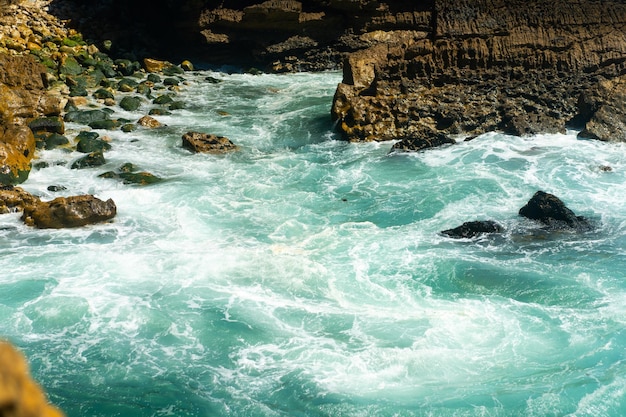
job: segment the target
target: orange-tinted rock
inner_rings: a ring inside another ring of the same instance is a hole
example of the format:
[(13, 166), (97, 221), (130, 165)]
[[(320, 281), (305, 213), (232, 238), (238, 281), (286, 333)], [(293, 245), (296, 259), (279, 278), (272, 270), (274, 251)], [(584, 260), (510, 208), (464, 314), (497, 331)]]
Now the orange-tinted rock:
[(62, 417), (63, 413), (55, 407), (49, 404), (46, 396), (38, 384), (34, 381), (30, 375), (29, 368), (24, 356), (8, 343), (0, 341), (0, 416), (7, 417)]
[(6, 213), (23, 211), (26, 206), (30, 206), (39, 203), (39, 198), (32, 195), (19, 187), (3, 186), (0, 189), (0, 214), (6, 214)]
[(82, 196), (60, 197), (48, 202), (40, 202), (31, 206), (25, 207), (22, 218), (26, 224), (35, 226), (39, 228), (67, 228), (78, 227), (107, 221), (116, 216), (116, 206), (112, 199), (105, 201), (101, 200), (91, 195), (80, 195)]
[(4, 132), (0, 132), (0, 185), (14, 185), (24, 182), (28, 177), (31, 167), (31, 163), (35, 150), (35, 139), (31, 130), (26, 126), (10, 125)]
[(189, 132), (182, 136), (182, 146), (187, 149), (195, 153), (208, 153), (215, 154), (231, 152), (239, 149), (240, 148), (227, 138), (211, 134), (195, 132)]
[(161, 127), (164, 125), (154, 118), (150, 116), (144, 116), (138, 120), (137, 124), (138, 124), (144, 127), (151, 128), (156, 128)]

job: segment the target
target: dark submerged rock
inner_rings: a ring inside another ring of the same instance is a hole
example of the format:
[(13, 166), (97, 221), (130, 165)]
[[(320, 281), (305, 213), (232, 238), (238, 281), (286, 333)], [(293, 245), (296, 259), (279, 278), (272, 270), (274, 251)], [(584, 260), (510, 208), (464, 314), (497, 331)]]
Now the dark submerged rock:
[(95, 167), (104, 165), (106, 162), (102, 150), (98, 150), (89, 153), (86, 155), (78, 159), (71, 164), (71, 169), (81, 169)]
[(469, 239), (487, 234), (501, 233), (504, 232), (504, 228), (496, 222), (491, 220), (485, 221), (476, 221), (466, 222), (455, 228), (442, 231), (441, 233), (451, 238), (459, 239), (462, 238)]
[(407, 152), (412, 151), (416, 151), (448, 145), (455, 144), (456, 142), (442, 133), (433, 131), (429, 132), (422, 132), (418, 135), (414, 135), (403, 139), (392, 146), (391, 151), (403, 151)]
[(542, 191), (537, 191), (527, 204), (519, 210), (519, 215), (532, 220), (536, 220), (547, 226), (548, 228), (557, 230), (562, 229), (571, 229), (577, 231), (587, 231), (593, 228), (589, 221), (585, 218), (577, 215), (571, 210), (556, 196)]
[(110, 144), (99, 138), (99, 134), (96, 132), (83, 131), (78, 134), (76, 138), (78, 140), (76, 148), (78, 152), (86, 153), (90, 153), (98, 151), (102, 152), (111, 148)]

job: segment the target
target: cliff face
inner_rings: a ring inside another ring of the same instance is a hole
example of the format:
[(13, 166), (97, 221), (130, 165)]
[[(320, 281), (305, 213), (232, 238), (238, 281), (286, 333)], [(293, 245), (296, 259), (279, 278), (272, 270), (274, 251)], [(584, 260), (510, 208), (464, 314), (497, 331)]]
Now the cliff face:
[(618, 78), (626, 69), (626, 4), (619, 2), (571, 1), (508, 1), (488, 0), (466, 1), (438, 0), (433, 10), (432, 26), (425, 32), (406, 32), (394, 42), (355, 53), (345, 62), (343, 83), (338, 87), (332, 112), (342, 131), (349, 140), (385, 140), (427, 136), (436, 133), (473, 135), (492, 130), (501, 130), (516, 135), (563, 131), (567, 125), (582, 126), (593, 116), (597, 104), (584, 103), (600, 80)]

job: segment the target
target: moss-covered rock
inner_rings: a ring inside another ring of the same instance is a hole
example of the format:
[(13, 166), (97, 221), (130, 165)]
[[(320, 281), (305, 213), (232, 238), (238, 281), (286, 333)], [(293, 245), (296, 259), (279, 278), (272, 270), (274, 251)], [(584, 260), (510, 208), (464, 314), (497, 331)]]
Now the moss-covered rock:
[(103, 151), (111, 149), (111, 145), (107, 142), (99, 138), (99, 134), (96, 132), (87, 131), (83, 131), (78, 134), (76, 138), (77, 142), (76, 149), (79, 152), (86, 153), (90, 153), (98, 151), (102, 152)]
[(153, 100), (153, 104), (163, 105), (164, 104), (169, 104), (173, 102), (174, 100), (171, 94), (165, 94), (157, 97)]
[(95, 167), (104, 165), (106, 162), (102, 150), (91, 152), (73, 162), (70, 169), (81, 169)]
[(65, 133), (65, 127), (64, 123), (62, 119), (58, 117), (44, 117), (35, 119), (29, 122), (28, 126), (34, 133), (44, 131), (46, 132), (62, 134)]
[(87, 125), (92, 122), (99, 121), (108, 120), (110, 117), (109, 113), (103, 110), (74, 110), (66, 113), (64, 117), (65, 122), (72, 122)]
[(68, 75), (78, 75), (83, 72), (83, 68), (73, 56), (69, 56), (59, 65), (59, 74)]
[(155, 175), (145, 171), (139, 171), (139, 168), (135, 164), (129, 163), (125, 163), (115, 171), (109, 171), (99, 175), (102, 178), (117, 179), (121, 180), (124, 184), (145, 185), (154, 184), (163, 181), (163, 179)]
[(108, 98), (113, 99), (115, 98), (113, 93), (107, 89), (105, 88), (98, 88), (92, 95), (94, 98), (103, 100)]
[(138, 109), (140, 107), (141, 103), (141, 98), (137, 97), (135, 97), (127, 96), (122, 99), (119, 104), (121, 108), (127, 111), (134, 111)]
[(108, 119), (110, 120), (105, 120), (93, 121), (87, 125), (93, 129), (114, 130), (120, 127), (123, 123), (122, 121), (118, 120), (112, 120)]

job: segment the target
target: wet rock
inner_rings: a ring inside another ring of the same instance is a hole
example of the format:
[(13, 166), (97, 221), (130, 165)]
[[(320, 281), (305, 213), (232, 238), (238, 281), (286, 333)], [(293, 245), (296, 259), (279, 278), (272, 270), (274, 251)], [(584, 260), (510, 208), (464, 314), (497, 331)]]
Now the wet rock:
[(58, 409), (48, 403), (47, 397), (39, 385), (31, 376), (28, 364), (24, 356), (13, 347), (6, 342), (0, 340), (0, 409), (1, 415), (8, 417), (63, 417), (63, 413)]
[(87, 131), (83, 131), (78, 134), (76, 138), (77, 142), (76, 149), (79, 152), (86, 153), (90, 153), (98, 151), (105, 151), (111, 149), (111, 145), (105, 141), (100, 138), (98, 132)]
[(137, 81), (131, 78), (124, 78), (118, 82), (117, 87), (118, 91), (125, 92), (131, 92), (135, 90), (139, 84)]
[(195, 132), (187, 132), (182, 138), (182, 147), (196, 153), (206, 153), (217, 154), (235, 151), (240, 148), (228, 139), (228, 138), (211, 134)]
[(167, 86), (178, 86), (180, 82), (177, 78), (172, 77), (168, 77), (163, 80), (163, 84)]
[(194, 67), (192, 63), (188, 60), (184, 60), (181, 64), (180, 67), (185, 71), (193, 71), (194, 69)]
[(584, 121), (586, 115), (588, 120), (586, 122), (583, 129), (578, 135), (579, 138), (616, 142), (626, 142), (626, 75), (612, 80), (604, 80), (600, 82), (596, 88), (583, 94), (579, 101), (579, 106), (581, 117)]
[(122, 99), (119, 104), (121, 108), (127, 111), (134, 111), (138, 109), (140, 107), (141, 103), (141, 98), (137, 97), (135, 97), (127, 96)]
[(164, 125), (157, 120), (152, 117), (148, 116), (144, 116), (138, 120), (137, 123), (141, 126), (149, 128), (156, 128), (164, 126)]
[(416, 151), (448, 145), (457, 143), (453, 139), (449, 138), (444, 134), (436, 131), (423, 131), (420, 135), (416, 135), (403, 139), (392, 146), (391, 151)]
[(60, 185), (51, 185), (47, 187), (47, 190), (51, 192), (58, 192), (67, 190), (68, 189), (64, 186)]
[(87, 125), (93, 129), (111, 130), (114, 130), (118, 128), (123, 124), (122, 121), (118, 120), (113, 120), (107, 119), (109, 120), (101, 120), (93, 121)]
[(174, 100), (171, 94), (165, 94), (157, 97), (153, 100), (153, 104), (163, 105), (172, 103)]
[(113, 99), (115, 98), (113, 93), (107, 89), (103, 88), (98, 88), (92, 95), (94, 98), (103, 100), (106, 99)]
[(39, 199), (26, 191), (19, 187), (7, 186), (0, 186), (0, 214), (4, 214), (12, 212), (18, 212), (23, 210), (25, 206), (32, 205), (38, 202)]
[(15, 185), (23, 182), (28, 178), (31, 168), (31, 163), (36, 147), (36, 142), (32, 131), (26, 126), (11, 125), (4, 129), (0, 125), (0, 185)]
[(519, 210), (519, 215), (529, 219), (538, 221), (551, 229), (557, 230), (564, 229), (571, 229), (577, 231), (587, 231), (593, 228), (590, 222), (585, 218), (577, 215), (571, 210), (556, 196), (542, 191), (537, 191), (527, 204)]
[(102, 150), (98, 150), (89, 153), (73, 162), (70, 169), (79, 169), (90, 168), (104, 165), (106, 162)]
[[(55, 133), (46, 135), (43, 139), (43, 148), (47, 150), (55, 149), (69, 144), (69, 140), (66, 136)], [(39, 141), (38, 144), (39, 147)]]
[(98, 177), (104, 178), (119, 179), (125, 184), (141, 185), (142, 186), (158, 183), (163, 181), (163, 179), (151, 173), (144, 171), (140, 171), (138, 167), (130, 163), (126, 163), (120, 167), (117, 171), (111, 171), (103, 173)]
[(86, 125), (93, 122), (97, 121), (108, 120), (110, 117), (109, 113), (103, 110), (76, 110), (67, 112), (64, 117), (65, 122), (71, 122)]
[(452, 238), (462, 238), (469, 239), (487, 234), (502, 233), (504, 232), (504, 228), (495, 221), (488, 220), (486, 221), (476, 221), (466, 222), (455, 228), (442, 231), (441, 233)]
[(115, 217), (116, 213), (116, 206), (112, 199), (103, 201), (91, 195), (80, 195), (82, 196), (60, 197), (48, 202), (40, 202), (31, 206), (25, 207), (22, 218), (27, 225), (31, 225), (41, 228), (67, 228), (78, 227), (107, 221)]
[(165, 67), (171, 65), (169, 62), (165, 61), (158, 60), (150, 58), (145, 58), (143, 62), (146, 70), (147, 71), (151, 73), (160, 72), (162, 72)]
[(40, 132), (49, 132), (53, 133), (64, 134), (65, 130), (65, 126), (63, 120), (58, 117), (45, 117), (43, 118), (38, 118), (28, 123), (28, 127), (35, 133)]

